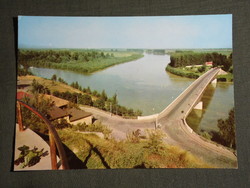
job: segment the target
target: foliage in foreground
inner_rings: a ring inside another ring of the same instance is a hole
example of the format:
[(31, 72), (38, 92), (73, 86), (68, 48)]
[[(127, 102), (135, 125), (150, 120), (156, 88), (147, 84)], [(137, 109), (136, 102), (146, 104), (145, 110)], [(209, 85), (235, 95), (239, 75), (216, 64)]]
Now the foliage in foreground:
[(28, 166), (29, 167), (33, 166), (39, 162), (41, 158), (47, 155), (48, 155), (48, 151), (45, 151), (44, 153), (44, 149), (38, 150), (37, 146), (32, 149), (29, 149), (29, 147), (25, 145), (22, 146), (17, 149), (22, 153), (20, 153), (18, 158), (14, 161), (14, 164), (18, 166), (20, 165), (20, 168), (24, 168)]
[[(33, 130), (34, 131), (39, 132), (43, 134), (47, 134), (48, 133), (48, 129), (45, 123), (35, 114), (24, 106), (21, 106), (22, 117), (23, 125), (27, 128), (29, 128)], [(33, 107), (39, 112), (45, 116), (47, 116), (48, 112), (51, 108), (53, 104), (51, 100), (45, 99), (41, 97), (40, 98), (38, 94), (33, 94), (33, 98), (29, 98), (27, 97), (22, 100), (27, 104)]]
[(62, 140), (77, 156), (85, 165), (86, 163), (86, 168), (94, 169), (105, 168), (207, 168), (212, 167), (201, 161), (186, 151), (184, 151), (177, 147), (169, 146), (165, 144), (161, 141), (163, 135), (159, 132), (149, 131), (151, 135), (148, 139), (139, 140), (138, 142), (131, 142), (131, 140), (117, 141), (113, 139), (102, 139), (95, 135), (89, 134), (89, 135), (78, 133), (71, 129), (67, 128), (67, 129), (58, 130), (60, 136)]
[(234, 112), (234, 108), (230, 110), (228, 114), (228, 118), (224, 119), (219, 119), (217, 125), (219, 129), (219, 131), (218, 132), (214, 131), (207, 132), (203, 130), (199, 133), (200, 135), (209, 140), (211, 140), (223, 145), (230, 148), (235, 150), (236, 148), (236, 132), (235, 121)]

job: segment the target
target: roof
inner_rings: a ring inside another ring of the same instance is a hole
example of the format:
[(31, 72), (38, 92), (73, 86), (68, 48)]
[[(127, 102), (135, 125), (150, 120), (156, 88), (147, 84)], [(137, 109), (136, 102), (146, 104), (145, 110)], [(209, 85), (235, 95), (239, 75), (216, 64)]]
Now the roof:
[(31, 85), (32, 83), (32, 81), (30, 80), (18, 80), (17, 83), (18, 87), (20, 85)]
[(50, 110), (49, 109), (48, 113), (50, 117), (52, 121), (53, 120), (64, 117), (68, 115), (67, 112), (58, 107), (54, 106), (52, 106)]
[(27, 93), (22, 91), (18, 91), (16, 97), (16, 98), (20, 100), (26, 97), (29, 98), (31, 98), (33, 96)]
[(213, 65), (212, 64), (214, 63), (211, 61), (209, 62), (205, 62), (205, 64)]
[(69, 116), (69, 119), (71, 122), (74, 121), (88, 117), (92, 115), (91, 113), (83, 111), (84, 110), (79, 110), (75, 108), (70, 108), (72, 109), (68, 109), (67, 112)]
[(52, 101), (56, 107), (61, 107), (69, 104), (69, 101), (56, 97), (52, 95), (45, 94), (43, 95), (45, 99), (48, 99)]

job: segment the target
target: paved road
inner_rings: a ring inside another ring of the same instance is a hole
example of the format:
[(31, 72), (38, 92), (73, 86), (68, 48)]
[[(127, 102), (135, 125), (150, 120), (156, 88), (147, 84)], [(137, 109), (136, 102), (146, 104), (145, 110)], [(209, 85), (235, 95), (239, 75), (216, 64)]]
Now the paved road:
[(118, 116), (111, 116), (110, 114), (94, 108), (88, 107), (81, 107), (87, 111), (93, 113), (96, 118), (101, 120), (105, 124), (109, 125), (113, 130), (113, 136), (118, 139), (122, 139), (126, 138), (126, 133), (133, 130), (140, 129), (142, 130), (150, 128), (154, 128), (157, 123), (166, 134), (165, 142), (172, 145), (176, 145), (182, 148), (203, 159), (207, 162), (213, 165), (220, 167), (229, 168), (233, 168), (237, 167), (237, 160), (235, 155), (230, 151), (222, 146), (218, 146), (214, 143), (209, 142), (202, 138), (190, 129), (185, 120), (186, 117), (193, 107), (194, 107), (201, 97), (208, 84), (214, 79), (220, 70), (216, 68), (209, 71), (196, 80), (176, 99), (165, 109), (160, 113), (157, 119), (145, 120), (132, 120), (124, 119)]

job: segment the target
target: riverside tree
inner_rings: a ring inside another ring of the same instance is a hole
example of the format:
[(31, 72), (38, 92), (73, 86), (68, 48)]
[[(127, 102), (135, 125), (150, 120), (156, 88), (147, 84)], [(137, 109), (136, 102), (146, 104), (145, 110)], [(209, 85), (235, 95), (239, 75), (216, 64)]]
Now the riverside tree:
[(221, 138), (224, 141), (225, 145), (231, 148), (236, 149), (235, 131), (235, 122), (234, 113), (234, 109), (235, 108), (231, 109), (226, 120), (220, 119), (219, 118), (218, 123), (217, 125), (219, 129), (219, 134)]

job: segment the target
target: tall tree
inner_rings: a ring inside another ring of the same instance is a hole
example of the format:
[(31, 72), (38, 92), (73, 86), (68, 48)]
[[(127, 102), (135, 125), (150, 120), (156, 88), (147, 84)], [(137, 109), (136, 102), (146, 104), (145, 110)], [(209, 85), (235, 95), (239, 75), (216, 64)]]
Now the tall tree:
[(235, 108), (231, 109), (226, 120), (220, 119), (218, 121), (219, 134), (224, 141), (227, 146), (231, 148), (236, 148), (235, 131), (235, 122), (234, 113), (234, 109)]

